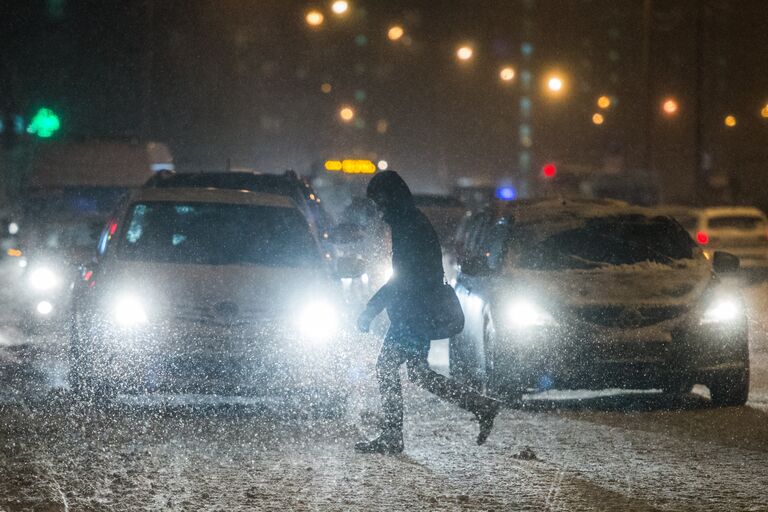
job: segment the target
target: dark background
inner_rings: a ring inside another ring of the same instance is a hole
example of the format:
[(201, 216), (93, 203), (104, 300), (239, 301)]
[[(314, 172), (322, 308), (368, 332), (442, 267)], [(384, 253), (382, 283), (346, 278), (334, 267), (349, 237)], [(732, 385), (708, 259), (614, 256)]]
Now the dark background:
[[(520, 65), (522, 42), (532, 43), (532, 180), (544, 162), (555, 161), (563, 167), (602, 169), (607, 160), (619, 161), (626, 172), (650, 167), (659, 174), (669, 201), (693, 201), (697, 183), (728, 176), (728, 186), (707, 187), (710, 197), (767, 206), (763, 191), (768, 180), (768, 121), (759, 114), (768, 99), (768, 3), (763, 0), (654, 1), (650, 25), (644, 25), (643, 0), (352, 1), (348, 17), (334, 18), (327, 3), (284, 0), (154, 0), (118, 2), (64, 0), (6, 1), (1, 20), (0, 112), (30, 117), (41, 105), (60, 113), (63, 127), (57, 138), (135, 138), (167, 142), (182, 170), (223, 167), (228, 157), (234, 164), (274, 172), (290, 167), (303, 172), (324, 158), (362, 157), (385, 158), (419, 188), (444, 189), (461, 177), (493, 179), (518, 176), (519, 81), (504, 85), (497, 76), (501, 64)], [(555, 102), (541, 92), (540, 82), (547, 70), (558, 68), (567, 79), (567, 92)], [(591, 123), (596, 99), (604, 93), (617, 99), (600, 127)], [(465, 40), (475, 45), (475, 57), (469, 65), (456, 62), (455, 48)], [(303, 19), (310, 7), (321, 8), (327, 17), (322, 28), (313, 31)], [(661, 115), (660, 102), (669, 94), (680, 101), (680, 114), (670, 119)], [(386, 36), (389, 25), (401, 23), (412, 42), (392, 44)], [(341, 124), (337, 112), (343, 103), (355, 106), (358, 124)], [(650, 39), (650, 67), (645, 73), (643, 43), (646, 32)], [(707, 156), (700, 161), (695, 150), (697, 118), (701, 126), (700, 148)], [(725, 115), (734, 114), (739, 124), (729, 129), (722, 122)], [(320, 90), (325, 81), (334, 87), (329, 95)], [(708, 170), (696, 172), (702, 162)]]

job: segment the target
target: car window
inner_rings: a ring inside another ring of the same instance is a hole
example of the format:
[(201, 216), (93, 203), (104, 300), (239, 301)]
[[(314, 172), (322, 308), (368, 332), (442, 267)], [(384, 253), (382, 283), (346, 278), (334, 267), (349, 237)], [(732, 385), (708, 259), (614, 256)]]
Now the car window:
[(687, 233), (676, 223), (664, 216), (651, 219), (632, 216), (618, 216), (590, 219), (581, 226), (561, 231), (536, 242), (536, 232), (541, 226), (534, 224), (518, 226), (511, 230), (510, 243), (513, 247), (514, 265), (523, 268), (542, 270), (591, 269), (616, 265), (629, 265), (644, 262), (650, 262), (670, 265), (680, 259), (692, 259), (694, 245)]
[(708, 220), (708, 227), (711, 229), (725, 229), (749, 231), (765, 227), (765, 220), (758, 216), (732, 215), (734, 216), (723, 216), (713, 217)]
[(118, 257), (123, 259), (168, 263), (220, 265), (227, 264), (251, 264), (273, 266), (297, 267), (317, 264), (319, 253), (306, 221), (295, 208), (206, 203), (147, 202), (133, 205), (130, 211), (129, 219), (120, 242)]

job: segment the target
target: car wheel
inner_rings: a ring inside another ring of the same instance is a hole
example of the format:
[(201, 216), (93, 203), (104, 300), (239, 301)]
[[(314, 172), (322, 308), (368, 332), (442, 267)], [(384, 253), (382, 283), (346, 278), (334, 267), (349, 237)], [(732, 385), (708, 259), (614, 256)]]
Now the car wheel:
[(749, 393), (749, 367), (743, 369), (724, 372), (714, 375), (708, 386), (713, 404), (719, 407), (740, 406), (744, 405), (747, 401)]
[(497, 359), (496, 348), (496, 337), (495, 330), (490, 319), (486, 319), (484, 330), (485, 370), (485, 377), (483, 385), (483, 392), (487, 395), (501, 400), (510, 405), (516, 405), (520, 403), (524, 391), (521, 384), (518, 379), (514, 378), (514, 363), (505, 368), (500, 368), (496, 366)]

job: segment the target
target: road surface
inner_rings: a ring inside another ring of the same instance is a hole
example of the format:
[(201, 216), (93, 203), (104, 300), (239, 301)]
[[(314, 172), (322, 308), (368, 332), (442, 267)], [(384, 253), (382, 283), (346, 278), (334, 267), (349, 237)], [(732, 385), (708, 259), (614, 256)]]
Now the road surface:
[[(371, 378), (362, 380), (346, 418), (314, 419), (265, 400), (168, 395), (124, 397), (103, 410), (74, 402), (66, 386), (65, 344), (60, 336), (25, 337), (8, 325), (0, 336), (0, 512), (27, 510), (421, 510), (768, 510), (768, 290), (768, 285), (750, 289), (752, 390), (747, 407), (720, 409), (710, 407), (704, 387), (678, 399), (655, 393), (555, 393), (529, 398), (521, 409), (503, 411), (487, 444), (478, 448), (474, 442), (477, 426), (468, 415), (406, 384), (406, 452), (399, 456), (360, 455), (351, 451), (354, 442), (375, 432), (377, 406)], [(445, 347), (436, 343), (431, 357), (437, 367), (445, 365)]]

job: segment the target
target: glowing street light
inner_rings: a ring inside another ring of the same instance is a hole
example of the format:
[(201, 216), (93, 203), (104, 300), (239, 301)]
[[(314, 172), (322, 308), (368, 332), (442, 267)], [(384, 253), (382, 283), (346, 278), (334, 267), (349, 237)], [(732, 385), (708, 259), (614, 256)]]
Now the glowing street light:
[(609, 97), (604, 95), (598, 98), (597, 103), (598, 107), (602, 109), (606, 109), (610, 107), (611, 105), (611, 101)]
[(546, 88), (549, 92), (553, 94), (558, 95), (563, 92), (565, 86), (565, 82), (563, 77), (558, 74), (552, 74), (546, 78)]
[(347, 123), (351, 122), (355, 118), (355, 113), (352, 108), (348, 106), (344, 106), (339, 110), (339, 115), (342, 120)]
[(308, 25), (312, 27), (318, 27), (323, 24), (324, 20), (324, 15), (320, 11), (316, 10), (312, 10), (306, 13), (305, 21)]
[(725, 126), (731, 128), (736, 126), (737, 122), (736, 117), (732, 115), (728, 115), (724, 118), (724, 122)]
[(388, 39), (392, 41), (397, 41), (401, 39), (404, 34), (404, 28), (398, 25), (394, 25), (389, 28), (387, 35)]
[(599, 113), (595, 113), (594, 115), (593, 113), (592, 120), (593, 124), (597, 125), (601, 125), (603, 124), (605, 119), (603, 115)]
[(662, 105), (662, 109), (665, 114), (669, 116), (673, 116), (677, 113), (679, 109), (679, 105), (677, 101), (673, 98), (669, 98), (664, 101)]
[(761, 117), (764, 118), (768, 118), (768, 104), (767, 104), (762, 108), (761, 113)]
[(336, 0), (331, 4), (331, 9), (335, 14), (339, 15), (343, 15), (347, 13), (349, 9), (349, 3), (345, 0)]
[(465, 45), (458, 48), (456, 52), (457, 58), (461, 61), (468, 61), (473, 57), (474, 51), (472, 47)]
[(515, 71), (513, 67), (508, 66), (502, 68), (499, 73), (499, 76), (502, 81), (508, 82), (512, 81), (515, 77)]

